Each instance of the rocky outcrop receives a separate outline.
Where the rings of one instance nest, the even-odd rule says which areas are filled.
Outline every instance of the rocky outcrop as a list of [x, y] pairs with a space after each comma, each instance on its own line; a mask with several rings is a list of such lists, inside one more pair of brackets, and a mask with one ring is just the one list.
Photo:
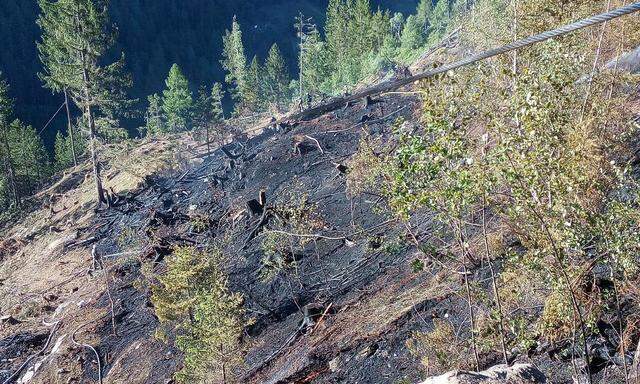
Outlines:
[[513, 366], [499, 365], [493, 367], [485, 371], [479, 372], [472, 372], [456, 370], [444, 374], [440, 376], [429, 378], [420, 384], [535, 384], [546, 383], [545, 375], [535, 367], [529, 364], [514, 364]]
[[608, 62], [605, 67], [608, 69], [615, 69], [631, 73], [640, 73], [640, 46], [635, 49], [620, 56]]

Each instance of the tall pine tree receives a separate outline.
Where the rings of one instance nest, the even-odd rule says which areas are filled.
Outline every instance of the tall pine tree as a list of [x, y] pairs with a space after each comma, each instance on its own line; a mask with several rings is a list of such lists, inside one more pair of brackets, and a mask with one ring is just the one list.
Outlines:
[[234, 15], [231, 31], [227, 30], [223, 38], [223, 58], [221, 62], [223, 68], [227, 73], [225, 79], [230, 88], [230, 92], [233, 99], [236, 103], [236, 110], [238, 111], [242, 109], [246, 98], [246, 94], [249, 90], [245, 80], [247, 67], [247, 63], [242, 40], [242, 33], [241, 28]]
[[287, 68], [283, 57], [277, 45], [278, 44], [273, 44], [270, 50], [267, 58], [265, 62], [264, 82], [265, 86], [265, 98], [267, 103], [272, 107], [278, 109], [289, 104], [289, 88], [290, 80]]
[[190, 120], [193, 108], [193, 97], [188, 81], [177, 64], [173, 64], [169, 72], [168, 77], [165, 82], [166, 87], [163, 92], [162, 107], [166, 120], [168, 131], [173, 133], [187, 130], [191, 124]]
[[74, 102], [83, 113], [84, 121], [89, 131], [89, 145], [98, 205], [108, 202], [102, 184], [98, 150], [96, 118], [100, 112], [109, 117], [125, 101], [124, 90], [130, 83], [130, 79], [122, 72], [124, 57], [109, 65], [104, 66], [100, 65], [106, 52], [114, 45], [115, 33], [108, 16], [108, 0], [38, 0], [41, 11], [37, 22], [42, 31], [42, 38], [38, 45], [41, 60], [44, 66], [44, 72], [39, 75], [47, 87], [57, 93], [66, 89]]

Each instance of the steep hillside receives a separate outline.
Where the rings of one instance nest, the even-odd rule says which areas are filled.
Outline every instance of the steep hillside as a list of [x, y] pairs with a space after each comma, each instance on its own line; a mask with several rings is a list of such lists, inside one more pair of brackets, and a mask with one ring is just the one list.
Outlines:
[[[367, 96], [359, 93], [324, 99], [284, 114], [240, 116], [181, 133], [154, 132], [144, 139], [99, 145], [102, 177], [109, 199], [96, 209], [92, 165], [88, 160], [59, 174], [40, 193], [26, 199], [21, 218], [0, 229], [0, 383], [71, 383], [192, 383], [441, 384], [626, 383], [640, 376], [640, 258], [640, 153], [637, 134], [640, 129], [640, 90], [633, 52], [612, 66], [608, 63], [640, 45], [637, 18], [611, 25], [629, 33], [596, 36], [593, 28], [413, 83], [416, 73], [511, 40], [511, 26], [491, 0], [479, 11], [500, 15], [486, 20], [505, 22], [488, 38], [484, 19], [468, 13], [468, 22], [410, 66], [379, 73], [358, 89], [386, 89]], [[530, 32], [566, 24], [576, 19], [563, 2], [527, 4], [530, 16], [549, 11], [549, 20], [533, 17], [518, 27]], [[593, 5], [585, 1], [577, 11], [593, 15]]]
[[[134, 150], [113, 147], [106, 178], [118, 200], [112, 209], [95, 213], [91, 208], [87, 165], [72, 169], [63, 179], [36, 197], [43, 207], [4, 233], [0, 249], [0, 306], [3, 315], [0, 333], [0, 378], [5, 379], [29, 361], [28, 369], [19, 373], [25, 383], [96, 382], [100, 371], [104, 383], [168, 383], [181, 364], [181, 354], [171, 344], [157, 337], [158, 320], [149, 296], [155, 274], [165, 271], [164, 258], [179, 246], [205, 247], [213, 239], [224, 240], [230, 288], [243, 295], [245, 309], [254, 322], [242, 337], [247, 352], [245, 365], [236, 372], [245, 383], [417, 383], [422, 376], [420, 362], [410, 354], [406, 344], [414, 331], [429, 330], [440, 317], [456, 323], [463, 321], [466, 308], [461, 277], [440, 263], [429, 263], [418, 273], [413, 263], [424, 258], [413, 242], [431, 236], [431, 220], [427, 214], [405, 225], [380, 209], [381, 197], [369, 194], [351, 195], [347, 191], [345, 171], [354, 171], [351, 160], [363, 136], [383, 142], [395, 140], [391, 132], [395, 120], [416, 121], [417, 97], [393, 95], [375, 99], [371, 105], [355, 104], [308, 121], [274, 127], [255, 136], [237, 139], [207, 155], [202, 147], [186, 138], [143, 142]], [[513, 355], [518, 361], [535, 362], [555, 382], [568, 382], [572, 374], [562, 347], [541, 345], [530, 355]], [[283, 247], [288, 259], [265, 263], [270, 247]], [[472, 275], [478, 284], [485, 284], [489, 271], [487, 265], [478, 265]], [[605, 337], [593, 341], [595, 349], [615, 348], [616, 340]], [[262, 190], [266, 192], [266, 204], [259, 210], [250, 212]], [[483, 367], [499, 362], [499, 355], [483, 357]], [[274, 230], [284, 236], [273, 238]]]

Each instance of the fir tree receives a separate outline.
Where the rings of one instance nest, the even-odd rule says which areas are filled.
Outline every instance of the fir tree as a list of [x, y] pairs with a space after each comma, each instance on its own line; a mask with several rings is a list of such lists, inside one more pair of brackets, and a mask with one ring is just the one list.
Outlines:
[[75, 136], [78, 138], [73, 141], [70, 134], [65, 135], [59, 130], [56, 135], [54, 146], [54, 170], [59, 171], [74, 165], [74, 158], [73, 156], [74, 150], [80, 152], [84, 151], [85, 144], [81, 137]]
[[208, 130], [208, 126], [211, 125], [213, 118], [212, 118], [211, 95], [209, 91], [206, 86], [203, 85], [198, 88], [198, 94], [193, 107], [193, 124], [196, 129]]
[[3, 179], [0, 187], [3, 188], [2, 195], [8, 195], [12, 203], [17, 207], [20, 201], [19, 198], [16, 178], [14, 165], [11, 158], [10, 143], [9, 144], [10, 121], [13, 111], [13, 101], [9, 96], [9, 85], [2, 77], [2, 73], [0, 73], [0, 153], [3, 165]]
[[83, 112], [84, 119], [89, 131], [89, 144], [98, 204], [106, 203], [106, 197], [102, 186], [101, 171], [98, 155], [96, 118], [98, 111], [110, 115], [118, 109], [125, 102], [124, 91], [130, 83], [130, 79], [122, 72], [124, 57], [110, 65], [103, 66], [99, 64], [103, 56], [112, 46], [115, 40], [115, 34], [110, 24], [108, 14], [108, 0], [38, 0], [41, 11], [37, 22], [42, 31], [42, 40], [37, 44], [41, 60], [44, 66], [44, 72], [39, 75], [47, 87], [55, 92], [61, 92], [66, 89], [74, 102]]
[[8, 140], [10, 147], [10, 158], [15, 170], [15, 175], [17, 182], [19, 196], [26, 196], [32, 194], [37, 186], [43, 178], [49, 175], [48, 161], [48, 154], [41, 139], [35, 129], [31, 126], [25, 125], [21, 121], [16, 119], [10, 125], [8, 135]]
[[[244, 85], [242, 108], [247, 111], [254, 112], [261, 110], [264, 105], [265, 85], [262, 67], [257, 56], [254, 56], [249, 66], [246, 71]], [[239, 111], [237, 107], [235, 111]]]
[[221, 123], [224, 119], [224, 113], [223, 108], [222, 101], [224, 97], [224, 92], [220, 83], [217, 82], [212, 85], [210, 101], [211, 99], [211, 114], [213, 123], [217, 124]]
[[157, 315], [163, 325], [176, 324], [179, 331], [176, 341], [177, 346], [184, 352], [184, 368], [175, 375], [179, 383], [203, 382], [215, 376], [217, 382], [226, 383], [231, 378], [233, 371], [243, 360], [239, 342], [245, 324], [242, 296], [229, 290], [226, 276], [222, 268], [225, 261], [220, 251], [215, 250], [208, 254], [200, 252], [193, 248], [179, 248], [167, 259], [167, 272], [159, 278], [161, 285], [153, 287], [152, 301]]
[[401, 38], [401, 48], [404, 52], [413, 50], [421, 46], [424, 41], [424, 37], [422, 33], [422, 29], [419, 21], [417, 15], [410, 15], [407, 19], [405, 23]]
[[163, 92], [162, 105], [162, 109], [166, 118], [167, 128], [169, 132], [178, 132], [187, 130], [191, 122], [190, 119], [193, 107], [193, 98], [192, 93], [189, 88], [189, 83], [177, 64], [173, 64], [169, 72], [168, 77], [165, 82], [166, 87]]
[[304, 97], [305, 92], [312, 95], [317, 94], [323, 91], [329, 91], [326, 87], [327, 80], [329, 77], [329, 67], [327, 59], [327, 45], [322, 39], [318, 30], [315, 24], [305, 37], [301, 51], [302, 58], [300, 59], [301, 65], [300, 71], [301, 77], [300, 81], [304, 90], [304, 92], [299, 96]]
[[449, 0], [439, 0], [431, 13], [428, 17], [428, 21], [430, 28], [430, 32], [429, 39], [433, 42], [440, 40], [446, 32], [448, 25], [450, 21], [450, 15]]
[[223, 68], [227, 73], [225, 79], [230, 88], [231, 95], [234, 101], [241, 105], [236, 109], [242, 109], [241, 104], [245, 101], [248, 88], [245, 81], [247, 67], [247, 63], [242, 40], [242, 32], [239, 23], [234, 15], [231, 31], [227, 30], [223, 38], [223, 58], [221, 62]]
[[162, 99], [157, 93], [152, 95], [148, 96], [148, 101], [149, 105], [146, 112], [145, 118], [146, 124], [144, 128], [144, 132], [148, 135], [155, 135], [166, 132], [166, 124], [165, 124], [162, 106]]
[[265, 63], [265, 98], [268, 104], [277, 108], [288, 104], [290, 78], [289, 77], [287, 68], [282, 55], [277, 45], [273, 43]]
[[224, 95], [223, 89], [221, 84], [216, 82], [212, 87], [211, 92], [209, 98], [210, 124], [206, 124], [206, 135], [207, 149], [209, 154], [211, 151], [210, 145], [211, 139], [211, 134], [210, 130], [212, 125], [218, 127], [224, 120], [224, 114], [222, 102]]
[[416, 14], [416, 22], [419, 28], [420, 33], [423, 37], [425, 42], [428, 35], [430, 24], [430, 18], [433, 8], [433, 4], [432, 0], [421, 0], [417, 7]]

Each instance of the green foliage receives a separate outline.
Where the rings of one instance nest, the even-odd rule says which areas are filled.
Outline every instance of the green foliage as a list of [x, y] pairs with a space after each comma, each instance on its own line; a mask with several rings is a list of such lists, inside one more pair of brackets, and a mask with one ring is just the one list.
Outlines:
[[56, 170], [62, 170], [67, 168], [73, 165], [73, 158], [71, 148], [71, 141], [69, 136], [65, 136], [61, 131], [58, 131], [56, 135], [54, 146], [54, 156], [55, 164], [54, 166]]
[[269, 51], [265, 64], [263, 81], [264, 85], [264, 99], [269, 105], [279, 109], [284, 106], [288, 105], [290, 96], [289, 89], [290, 80], [285, 62], [277, 44], [274, 44]]
[[246, 112], [256, 112], [262, 110], [264, 103], [264, 89], [265, 83], [263, 83], [263, 68], [260, 64], [258, 57], [254, 56], [249, 66], [246, 70], [246, 73], [244, 79], [245, 87], [242, 96], [242, 105]]
[[22, 198], [33, 193], [35, 189], [42, 179], [49, 176], [50, 170], [48, 156], [41, 139], [33, 127], [25, 125], [17, 119], [12, 121], [13, 103], [9, 96], [9, 86], [0, 73], [0, 160], [1, 164], [0, 181], [0, 208], [6, 209], [13, 205], [16, 209], [20, 204]]
[[247, 62], [243, 45], [241, 28], [234, 15], [231, 31], [227, 30], [223, 38], [223, 58], [221, 62], [223, 68], [227, 73], [225, 79], [230, 88], [231, 97], [240, 105], [236, 105], [237, 112], [243, 108], [242, 104], [246, 98], [245, 93], [250, 90], [245, 81], [247, 66]]
[[193, 105], [192, 118], [194, 128], [199, 130], [206, 129], [211, 124], [213, 119], [212, 114], [212, 104], [211, 93], [206, 86], [199, 86], [197, 97]]
[[243, 329], [248, 323], [244, 320], [243, 299], [241, 295], [230, 291], [227, 282], [227, 277], [222, 268], [225, 260], [221, 252], [215, 249], [208, 252], [200, 252], [193, 248], [177, 248], [167, 261], [167, 272], [159, 278], [160, 285], [154, 286], [152, 300], [158, 317], [163, 325], [174, 325], [176, 332], [176, 345], [184, 354], [184, 368], [176, 374], [176, 381], [186, 383], [219, 381], [223, 377], [228, 381], [233, 381], [235, 370], [243, 361], [240, 343]]
[[214, 123], [221, 123], [224, 119], [224, 112], [223, 108], [222, 101], [224, 97], [224, 92], [221, 84], [216, 82], [212, 87], [211, 92], [210, 98], [211, 106], [211, 118]]
[[145, 117], [146, 124], [144, 128], [142, 133], [148, 135], [156, 135], [167, 131], [165, 120], [162, 107], [162, 98], [157, 94], [153, 94], [148, 97], [148, 106]]
[[410, 353], [419, 359], [423, 366], [427, 369], [435, 369], [439, 371], [446, 371], [454, 368], [459, 369], [471, 369], [470, 350], [469, 340], [461, 338], [451, 322], [447, 320], [435, 319], [433, 323], [433, 329], [428, 332], [414, 332], [411, 337], [407, 342], [407, 347]]
[[282, 272], [288, 272], [296, 267], [296, 258], [299, 253], [304, 252], [305, 246], [313, 241], [311, 234], [324, 224], [318, 214], [316, 205], [308, 202], [308, 195], [303, 192], [302, 187], [296, 186], [278, 200], [273, 209], [275, 213], [275, 219], [271, 220], [262, 241], [262, 250], [264, 254], [262, 261], [261, 278], [268, 281]]
[[173, 64], [170, 70], [167, 78], [165, 82], [166, 87], [163, 92], [162, 103], [162, 108], [166, 121], [167, 131], [173, 133], [187, 130], [191, 124], [191, 116], [193, 108], [193, 96], [188, 81], [177, 64]]
[[116, 37], [115, 30], [109, 22], [108, 9], [108, 0], [62, 0], [58, 1], [38, 0], [41, 11], [37, 22], [42, 31], [41, 41], [37, 44], [44, 71], [39, 75], [46, 87], [57, 93], [67, 89], [72, 99], [83, 112], [88, 107], [97, 107], [103, 115], [112, 119], [123, 112], [129, 102], [124, 91], [132, 84], [130, 78], [124, 71], [124, 58], [123, 54], [117, 61], [107, 65], [101, 65], [101, 58], [113, 46]]

